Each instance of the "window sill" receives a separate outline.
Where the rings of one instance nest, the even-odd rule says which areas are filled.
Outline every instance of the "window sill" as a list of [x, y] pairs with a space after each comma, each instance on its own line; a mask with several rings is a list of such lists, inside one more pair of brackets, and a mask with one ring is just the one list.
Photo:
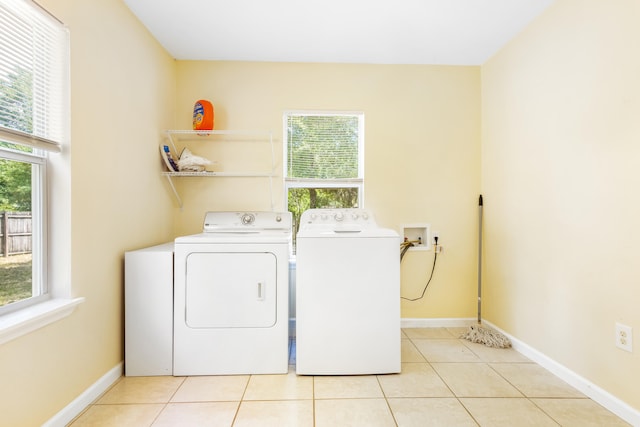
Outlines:
[[60, 298], [51, 300], [25, 308], [16, 312], [3, 315], [0, 319], [0, 345], [14, 339], [45, 326], [70, 315], [78, 305], [84, 302], [85, 298], [66, 299]]

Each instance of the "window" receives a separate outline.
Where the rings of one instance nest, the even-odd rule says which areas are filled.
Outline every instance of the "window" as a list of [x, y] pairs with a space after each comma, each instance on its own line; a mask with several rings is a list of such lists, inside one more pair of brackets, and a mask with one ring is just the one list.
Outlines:
[[300, 215], [306, 210], [312, 208], [350, 208], [363, 207], [364, 169], [363, 165], [364, 131], [364, 115], [360, 113], [341, 113], [287, 112], [284, 116], [285, 135], [287, 139], [285, 159], [285, 186], [288, 208], [292, 213], [295, 225], [294, 236], [297, 231]]
[[0, 222], [1, 226], [0, 273], [0, 312], [20, 308], [27, 304], [38, 302], [46, 298], [46, 245], [43, 227], [46, 223], [44, 207], [46, 203], [44, 188], [46, 173], [46, 158], [18, 151], [14, 152], [5, 148], [0, 150]]
[[68, 132], [68, 34], [63, 25], [34, 3], [26, 0], [0, 0], [0, 72], [0, 225], [0, 315], [49, 299], [47, 279], [47, 172], [48, 152], [59, 152]]

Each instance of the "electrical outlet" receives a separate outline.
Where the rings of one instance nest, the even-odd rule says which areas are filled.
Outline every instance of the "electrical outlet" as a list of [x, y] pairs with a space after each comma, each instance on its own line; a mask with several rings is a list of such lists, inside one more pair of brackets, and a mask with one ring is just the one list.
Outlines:
[[632, 327], [618, 323], [617, 322], [615, 326], [616, 340], [616, 346], [621, 349], [632, 353]]
[[439, 243], [437, 241], [436, 243], [436, 238], [437, 238], [439, 242], [439, 233], [438, 231], [434, 231], [431, 233], [432, 237], [432, 244], [435, 245]]

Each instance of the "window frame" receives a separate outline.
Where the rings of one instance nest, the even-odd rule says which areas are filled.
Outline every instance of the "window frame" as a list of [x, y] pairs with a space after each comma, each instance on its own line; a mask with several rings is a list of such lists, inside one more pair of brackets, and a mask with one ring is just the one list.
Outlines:
[[[68, 146], [70, 141], [70, 36], [68, 27], [62, 22], [33, 0], [9, 0], [4, 6], [13, 13], [17, 10], [28, 10], [38, 21], [46, 20], [56, 27], [59, 46], [55, 59], [57, 78], [55, 82], [47, 81], [45, 101], [48, 106], [52, 106], [50, 95], [55, 98], [59, 109], [56, 115], [60, 121], [49, 121], [42, 127], [34, 128], [35, 134], [0, 126], [0, 140], [34, 148], [33, 153], [24, 153], [15, 155], [29, 157], [30, 161], [39, 155], [43, 164], [38, 166], [40, 174], [38, 178], [42, 213], [40, 225], [42, 256], [42, 265], [39, 274], [43, 282], [43, 295], [11, 304], [11, 310], [0, 314], [0, 345], [48, 325], [72, 314], [76, 307], [85, 301], [85, 297], [73, 297], [71, 290], [71, 265], [70, 255], [71, 246], [70, 199], [70, 179]], [[50, 156], [39, 150], [62, 153]], [[9, 9], [15, 4], [19, 4], [17, 9]], [[56, 221], [55, 229], [49, 221]], [[32, 202], [32, 212], [35, 207]]]

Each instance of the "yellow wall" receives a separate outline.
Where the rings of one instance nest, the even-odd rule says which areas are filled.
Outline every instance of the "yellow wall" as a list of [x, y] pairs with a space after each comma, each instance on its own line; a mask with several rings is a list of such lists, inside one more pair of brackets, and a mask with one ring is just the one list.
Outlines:
[[[40, 0], [41, 4], [69, 26], [71, 35], [71, 145], [55, 162], [70, 169], [71, 181], [70, 199], [66, 207], [66, 221], [54, 224], [56, 234], [70, 225], [67, 236], [54, 243], [54, 260], [69, 259], [72, 266], [56, 265], [57, 269], [70, 271], [72, 295], [87, 298], [71, 316], [37, 331], [3, 344], [0, 353], [0, 424], [10, 426], [40, 426], [123, 360], [123, 251], [159, 243], [171, 239], [172, 207], [164, 183], [159, 176], [160, 158], [158, 152], [159, 130], [174, 125], [175, 85], [175, 63], [139, 23], [120, 0], [73, 1], [69, 0]], [[70, 196], [53, 194], [58, 204]]]
[[[215, 110], [215, 127], [221, 129], [272, 130], [277, 143], [276, 158], [279, 175], [275, 185], [276, 209], [284, 209], [282, 170], [282, 117], [285, 110], [331, 110], [362, 111], [365, 115], [365, 207], [371, 209], [381, 225], [398, 230], [404, 224], [427, 222], [438, 232], [446, 251], [439, 258], [434, 278], [424, 299], [417, 302], [402, 302], [402, 317], [475, 317], [476, 243], [476, 209], [480, 172], [480, 75], [477, 67], [361, 65], [180, 61], [178, 68], [177, 126], [187, 129], [191, 127], [191, 114], [195, 100], [202, 98], [212, 100]], [[184, 209], [175, 209], [175, 229], [177, 235], [200, 232], [203, 215], [207, 210], [269, 209], [265, 180], [183, 178], [178, 185], [184, 200]], [[433, 251], [419, 253], [409, 253], [403, 262], [402, 291], [409, 297], [419, 296], [431, 269]]]
[[[640, 408], [640, 356], [639, 352], [640, 302], [640, 233], [637, 225], [640, 214], [640, 54], [640, 4], [636, 1], [560, 0], [537, 21], [482, 67], [482, 188], [485, 195], [485, 317], [503, 329], [636, 408]], [[633, 354], [614, 348], [614, 323], [619, 322], [635, 327], [636, 348]]]

